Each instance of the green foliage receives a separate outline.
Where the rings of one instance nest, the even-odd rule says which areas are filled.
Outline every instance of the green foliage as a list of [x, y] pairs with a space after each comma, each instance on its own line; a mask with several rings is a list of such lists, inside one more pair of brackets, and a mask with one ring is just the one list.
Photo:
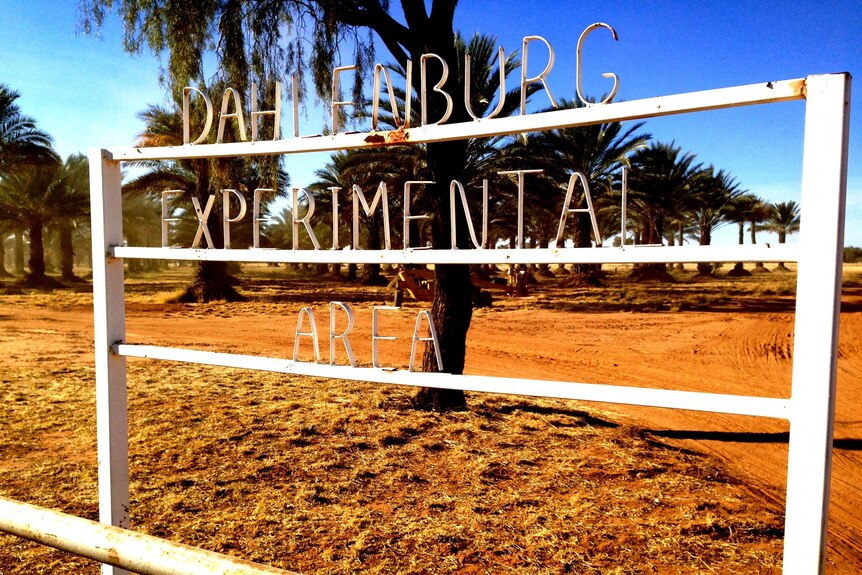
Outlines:
[[844, 248], [843, 257], [843, 261], [846, 263], [858, 263], [862, 262], [862, 248], [858, 247], [849, 246]]
[[786, 236], [799, 231], [801, 222], [799, 205], [794, 201], [788, 201], [784, 202], [770, 204], [769, 218], [767, 222], [767, 229], [778, 234], [779, 243], [785, 243]]
[[[373, 62], [374, 50], [371, 35], [362, 29], [373, 24], [404, 28], [388, 15], [388, 3], [372, 1], [348, 2], [283, 0], [271, 2], [251, 2], [242, 0], [179, 2], [160, 0], [139, 0], [132, 2], [116, 2], [112, 0], [82, 0], [79, 5], [81, 29], [86, 33], [94, 33], [113, 12], [120, 16], [124, 25], [124, 48], [131, 53], [141, 53], [146, 47], [157, 57], [167, 54], [167, 65], [162, 68], [162, 80], [174, 95], [180, 95], [183, 86], [222, 82], [240, 89], [248, 88], [253, 78], [261, 84], [296, 74], [301, 98], [305, 98], [307, 77], [303, 73], [308, 70], [318, 97], [330, 97], [333, 67], [338, 63], [343, 45], [353, 43], [353, 62], [358, 66], [357, 85], [361, 87], [365, 72]], [[218, 67], [214, 78], [204, 78], [203, 56], [212, 52], [218, 57]]]
[[34, 119], [23, 114], [15, 101], [21, 96], [18, 92], [11, 89], [5, 84], [0, 83], [0, 178], [18, 167], [33, 164], [47, 164], [59, 162], [59, 158], [52, 148], [52, 139], [48, 134], [37, 127]]

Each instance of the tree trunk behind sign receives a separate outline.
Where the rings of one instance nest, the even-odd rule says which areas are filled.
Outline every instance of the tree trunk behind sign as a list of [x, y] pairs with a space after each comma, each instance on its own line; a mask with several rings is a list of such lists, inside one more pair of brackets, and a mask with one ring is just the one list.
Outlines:
[[[435, 291], [431, 311], [440, 346], [442, 368], [445, 373], [462, 374], [465, 362], [467, 333], [472, 319], [472, 286], [468, 264], [448, 264], [435, 266]], [[434, 248], [451, 248], [449, 187], [453, 180], [462, 181], [467, 157], [467, 141], [457, 141], [432, 143], [427, 145], [427, 161], [436, 184], [429, 186], [434, 219], [431, 231]], [[414, 403], [418, 408], [439, 410], [462, 409], [466, 407], [466, 399], [463, 390], [421, 389], [414, 399]], [[456, 62], [454, 35], [450, 21], [449, 28], [431, 36], [430, 48], [448, 62]], [[458, 247], [469, 248], [466, 218], [462, 212], [456, 220]], [[433, 346], [427, 346], [423, 359], [423, 371], [439, 371], [433, 353]], [[464, 93], [459, 74], [450, 74], [445, 88], [451, 94]], [[469, 118], [463, 106], [455, 106], [449, 122], [466, 122]], [[442, 114], [439, 105], [431, 108], [434, 115], [429, 121], [436, 121]]]
[[[435, 266], [435, 288], [431, 311], [440, 346], [441, 361], [444, 373], [463, 374], [466, 352], [466, 339], [472, 316], [472, 286], [468, 264], [448, 264]], [[428, 162], [437, 183], [430, 187], [436, 225], [432, 226], [432, 237], [435, 248], [449, 248], [451, 243], [450, 225], [449, 184], [454, 179], [459, 179], [466, 156], [466, 141], [428, 144]], [[437, 410], [462, 409], [466, 407], [466, 398], [462, 390], [423, 388], [415, 395], [414, 404], [419, 408]], [[439, 371], [432, 346], [427, 346], [423, 358], [423, 371]], [[467, 248], [467, 225], [463, 216], [457, 219], [459, 247]]]
[[[182, 303], [199, 303], [219, 300], [234, 301], [242, 301], [243, 297], [233, 287], [233, 279], [228, 272], [228, 262], [212, 261], [202, 261], [197, 264], [194, 282], [186, 287], [184, 291], [176, 300]], [[211, 192], [211, 175], [212, 167], [209, 160], [205, 159], [194, 160], [196, 177], [194, 193], [203, 209]], [[207, 220], [207, 226], [212, 238], [214, 248], [219, 249], [224, 247], [224, 235], [222, 223], [222, 207], [217, 202]], [[239, 181], [238, 176], [230, 170], [228, 163], [232, 160], [224, 160], [221, 171], [234, 175], [225, 178], [229, 181]], [[201, 246], [206, 247], [206, 240], [202, 237]]]

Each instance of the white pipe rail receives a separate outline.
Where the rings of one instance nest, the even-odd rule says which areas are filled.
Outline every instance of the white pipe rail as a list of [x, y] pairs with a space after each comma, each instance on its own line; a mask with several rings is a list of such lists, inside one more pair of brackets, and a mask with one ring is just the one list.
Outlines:
[[113, 345], [114, 352], [121, 356], [165, 360], [327, 378], [419, 387], [433, 387], [485, 393], [494, 393], [644, 406], [785, 419], [789, 419], [789, 401], [785, 399], [615, 385], [476, 375], [460, 375], [432, 372], [416, 372], [387, 368], [355, 367], [296, 361], [286, 359], [158, 346], [122, 343]]
[[0, 497], [0, 530], [32, 541], [143, 575], [297, 575], [296, 573], [209, 551], [169, 541], [148, 535], [2, 497]]
[[138, 148], [130, 147], [117, 147], [106, 150], [106, 159], [113, 161], [132, 161], [162, 159], [210, 158], [259, 155], [270, 155], [343, 150], [401, 144], [414, 144], [467, 139], [590, 125], [611, 121], [625, 121], [727, 108], [805, 99], [806, 79], [793, 79], [621, 102], [580, 108], [566, 109], [479, 121], [421, 126], [401, 131], [384, 131], [368, 133], [340, 133], [330, 136], [322, 135], [267, 141]]
[[541, 263], [556, 264], [587, 264], [740, 262], [797, 262], [798, 249], [796, 244], [751, 244], [744, 245], [672, 246], [634, 246], [591, 248], [489, 249], [421, 249], [412, 248], [401, 250], [311, 250], [237, 249], [200, 249], [157, 247], [114, 247], [109, 251], [113, 257], [120, 258], [201, 261], [226, 261], [272, 263], [335, 263], [350, 264], [377, 263], [400, 264], [527, 264]]

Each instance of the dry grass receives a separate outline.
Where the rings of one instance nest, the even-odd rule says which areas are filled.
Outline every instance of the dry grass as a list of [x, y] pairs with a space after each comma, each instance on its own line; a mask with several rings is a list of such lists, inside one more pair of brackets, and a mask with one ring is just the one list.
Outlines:
[[[669, 447], [594, 408], [571, 402], [472, 395], [470, 411], [440, 414], [411, 410], [409, 389], [139, 360], [129, 362], [130, 464], [133, 527], [146, 533], [306, 573], [611, 573], [780, 573], [783, 519], [779, 508], [750, 491], [711, 458]], [[0, 494], [90, 518], [97, 514], [94, 392], [89, 340], [65, 341], [61, 352], [36, 356], [4, 356], [0, 409]], [[94, 563], [4, 535], [0, 539], [0, 574], [96, 574]], [[267, 270], [252, 269], [245, 289], [260, 301], [241, 305], [265, 308], [280, 299], [313, 298], [308, 284], [273, 282]], [[128, 282], [127, 300], [157, 302], [183, 283], [184, 270], [156, 279], [144, 277]], [[81, 304], [88, 294], [71, 291], [56, 295], [27, 293], [6, 296], [27, 305], [64, 306]], [[356, 287], [343, 292], [358, 301], [385, 297], [384, 290]], [[621, 284], [604, 289], [632, 290], [632, 301], [642, 303], [650, 289]], [[521, 305], [546, 305], [552, 298], [541, 291]], [[39, 336], [12, 332], [0, 340]], [[744, 288], [754, 299], [764, 284]], [[581, 301], [581, 296], [557, 294], [557, 299]], [[171, 313], [196, 313], [192, 306]], [[680, 295], [694, 284], [679, 284]]]
[[[780, 573], [781, 513], [759, 500], [708, 458], [668, 448], [569, 402], [520, 400], [501, 396], [476, 397], [469, 412], [438, 414], [410, 410], [406, 390], [206, 367], [135, 361], [129, 366], [132, 511], [134, 528], [163, 537], [307, 573], [701, 573]], [[96, 514], [94, 414], [90, 368], [65, 369], [27, 369], [5, 376], [1, 482], [3, 495], [93, 518]], [[5, 536], [0, 569], [2, 573], [97, 573], [97, 566]]]

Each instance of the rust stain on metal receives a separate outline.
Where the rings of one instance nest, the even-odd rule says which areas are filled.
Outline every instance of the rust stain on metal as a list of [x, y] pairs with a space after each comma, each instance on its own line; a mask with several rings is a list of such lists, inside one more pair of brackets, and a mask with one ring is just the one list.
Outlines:
[[388, 133], [388, 137], [389, 143], [395, 144], [400, 143], [406, 143], [409, 139], [409, 135], [403, 125], [397, 129]]
[[402, 144], [408, 142], [409, 138], [409, 135], [404, 127], [402, 127], [391, 131], [369, 134], [364, 141], [369, 144], [376, 145], [385, 145]]
[[791, 82], [791, 86], [794, 92], [801, 94], [803, 98], [807, 98], [807, 82], [805, 78]]

